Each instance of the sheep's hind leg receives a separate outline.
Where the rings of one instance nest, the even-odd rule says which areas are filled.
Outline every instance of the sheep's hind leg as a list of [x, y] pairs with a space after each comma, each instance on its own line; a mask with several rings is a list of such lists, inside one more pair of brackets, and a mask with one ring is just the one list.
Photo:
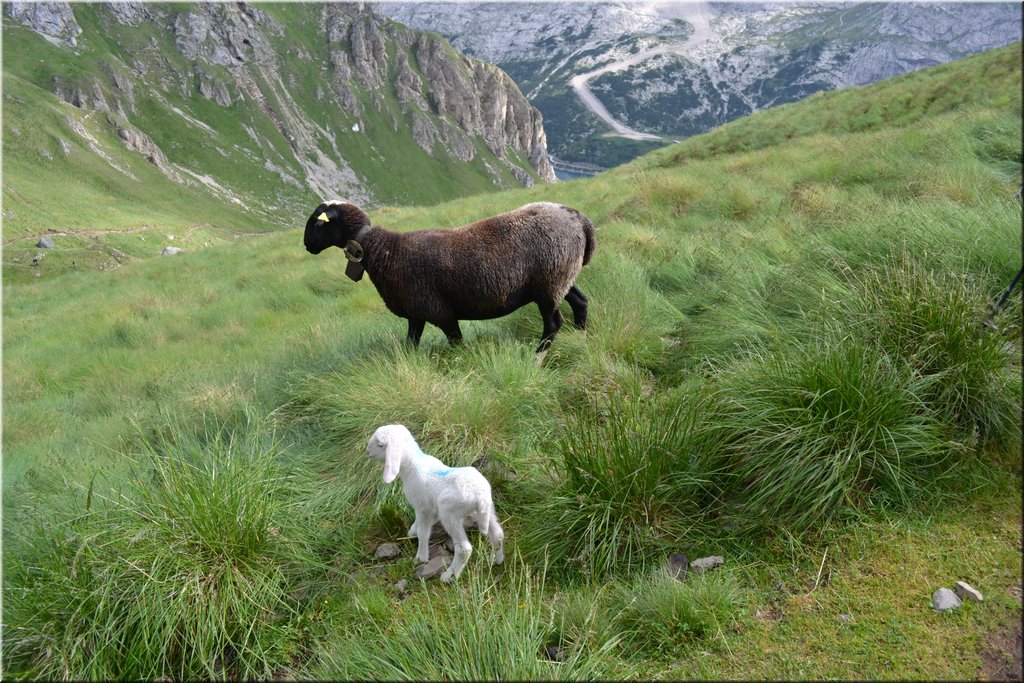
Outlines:
[[440, 576], [441, 582], [448, 583], [458, 579], [467, 563], [472, 552], [472, 548], [461, 520], [453, 520], [442, 517], [442, 524], [453, 540], [454, 548], [454, 556], [451, 564]]
[[495, 510], [492, 505], [491, 514], [489, 520], [488, 528], [485, 534], [492, 547], [491, 560], [491, 564], [502, 564], [504, 560], [503, 542], [504, 538], [504, 532], [497, 519], [497, 515]]
[[459, 325], [458, 320], [454, 320], [446, 323], [438, 323], [437, 326], [443, 331], [447, 338], [450, 345], [454, 346], [460, 344], [462, 340], [462, 334]]
[[561, 314], [557, 307], [557, 303], [549, 300], [542, 299], [537, 301], [542, 317], [544, 326], [540, 344], [536, 350], [536, 353], [542, 353], [548, 349], [563, 323]]
[[588, 309], [588, 298], [573, 284], [564, 298], [569, 304], [573, 312], [574, 324], [578, 329], [586, 329]]

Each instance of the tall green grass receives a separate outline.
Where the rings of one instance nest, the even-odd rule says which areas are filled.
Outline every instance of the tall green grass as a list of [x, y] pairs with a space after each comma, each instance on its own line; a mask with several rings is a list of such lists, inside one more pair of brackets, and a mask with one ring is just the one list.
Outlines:
[[537, 557], [548, 556], [553, 569], [599, 582], [614, 573], [645, 566], [692, 525], [700, 524], [714, 498], [719, 464], [705, 424], [711, 398], [698, 391], [680, 401], [651, 400], [636, 394], [612, 394], [604, 406], [583, 413], [570, 423], [554, 445], [552, 470], [528, 515], [522, 543]]
[[737, 488], [730, 495], [738, 523], [752, 526], [783, 525], [794, 530], [826, 525], [837, 512], [861, 508], [881, 495], [904, 506], [911, 494], [930, 482], [950, 455], [951, 445], [940, 421], [930, 412], [923, 397], [933, 380], [919, 376], [861, 340], [841, 334], [829, 334], [812, 344], [779, 344], [763, 352], [756, 352], [728, 376], [728, 412], [721, 418]]
[[147, 439], [127, 485], [102, 499], [90, 489], [81, 513], [57, 526], [34, 528], [29, 551], [14, 558], [7, 568], [19, 587], [6, 593], [5, 660], [31, 678], [207, 678], [214, 679], [267, 678], [286, 665], [294, 651], [296, 603], [288, 595], [319, 563], [311, 551], [310, 536], [293, 478], [279, 465], [279, 444], [260, 428], [238, 438], [224, 434], [200, 436], [177, 430]]
[[541, 571], [536, 577], [520, 558], [512, 556], [500, 576], [489, 575], [480, 567], [466, 573], [465, 578], [449, 595], [429, 596], [412, 614], [381, 614], [364, 628], [335, 636], [313, 669], [314, 677], [333, 679], [394, 680], [584, 680], [609, 677], [616, 678], [629, 673], [631, 667], [614, 665], [608, 656], [616, 641], [610, 641], [595, 650], [569, 652], [562, 662], [553, 660], [546, 655], [553, 614], [545, 590], [545, 574]]

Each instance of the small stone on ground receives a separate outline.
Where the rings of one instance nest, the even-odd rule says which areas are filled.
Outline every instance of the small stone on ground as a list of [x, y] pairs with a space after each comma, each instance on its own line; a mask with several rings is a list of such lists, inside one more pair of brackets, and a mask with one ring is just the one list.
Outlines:
[[549, 660], [557, 662], [564, 662], [564, 653], [563, 649], [554, 645], [548, 645], [545, 650], [546, 655]]
[[391, 561], [400, 556], [400, 549], [398, 545], [394, 543], [384, 543], [378, 547], [375, 553], [375, 559]]
[[969, 584], [963, 581], [957, 581], [954, 589], [957, 596], [962, 600], [966, 600], [968, 599], [980, 602], [984, 601], [982, 593]]
[[720, 556], [711, 556], [698, 559], [690, 563], [689, 568], [695, 573], [700, 574], [720, 566], [724, 563], [724, 558]]
[[955, 609], [961, 606], [962, 602], [958, 596], [950, 589], [944, 587], [934, 591], [932, 602], [933, 609], [941, 612]]
[[685, 578], [689, 564], [687, 556], [682, 553], [674, 553], [668, 557], [668, 567], [670, 575], [677, 580], [682, 580]]
[[450, 562], [450, 558], [446, 556], [438, 556], [431, 559], [426, 563], [419, 566], [416, 570], [416, 577], [422, 580], [429, 580], [441, 574], [448, 566]]

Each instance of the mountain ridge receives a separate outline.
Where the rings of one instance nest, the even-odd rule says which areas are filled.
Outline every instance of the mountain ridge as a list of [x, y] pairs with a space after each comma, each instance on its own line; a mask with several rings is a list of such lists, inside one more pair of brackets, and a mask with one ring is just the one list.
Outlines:
[[[547, 3], [532, 13], [533, 3], [461, 3], [456, 11], [447, 3], [382, 2], [381, 11], [408, 25], [439, 32], [464, 51], [497, 64], [514, 77], [546, 118], [551, 154], [560, 161], [612, 166], [662, 144], [704, 132], [733, 119], [778, 104], [795, 101], [816, 92], [872, 83], [925, 66], [951, 61], [1021, 39], [1021, 6], [1004, 3], [680, 3], [644, 2]], [[608, 114], [600, 117], [580, 100], [580, 81], [589, 73], [585, 86]], [[514, 20], [518, 23], [503, 42], [496, 39], [496, 28]], [[687, 45], [696, 30], [701, 30], [701, 14], [705, 14], [706, 38]], [[642, 140], [625, 140], [610, 118]], [[609, 68], [624, 65], [646, 51], [650, 57], [622, 68]]]
[[[310, 190], [322, 197], [344, 196], [370, 205], [444, 200], [460, 194], [553, 181], [542, 118], [501, 70], [455, 52], [442, 37], [403, 27], [364, 3], [300, 5], [195, 4], [177, 5], [130, 2], [87, 5], [60, 3], [8, 3], [4, 5], [5, 73], [16, 90], [28, 82], [78, 109], [98, 112], [102, 131], [87, 131], [89, 136], [110, 135], [151, 162], [173, 183], [190, 185], [282, 218], [301, 197], [305, 207]], [[234, 170], [250, 163], [261, 167], [260, 178], [246, 178]], [[71, 135], [82, 135], [79, 125], [67, 125]]]

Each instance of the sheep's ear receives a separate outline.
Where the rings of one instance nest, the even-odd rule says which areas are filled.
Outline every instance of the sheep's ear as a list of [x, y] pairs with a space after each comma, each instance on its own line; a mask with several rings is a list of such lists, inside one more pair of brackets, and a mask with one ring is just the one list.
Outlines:
[[393, 433], [388, 438], [385, 454], [385, 463], [383, 477], [384, 483], [390, 483], [398, 476], [401, 462], [403, 446], [402, 439], [398, 439]]

